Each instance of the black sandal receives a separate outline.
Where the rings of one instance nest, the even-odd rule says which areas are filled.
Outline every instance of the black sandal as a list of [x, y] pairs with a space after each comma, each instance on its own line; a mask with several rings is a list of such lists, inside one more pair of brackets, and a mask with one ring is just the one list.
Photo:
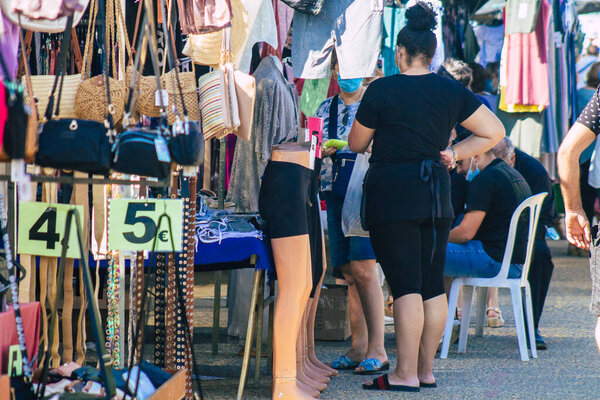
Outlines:
[[362, 384], [363, 389], [368, 390], [384, 390], [391, 391], [414, 392], [419, 392], [421, 388], [412, 386], [400, 385], [392, 385], [389, 383], [388, 374], [381, 375], [377, 378], [373, 379], [371, 384]]

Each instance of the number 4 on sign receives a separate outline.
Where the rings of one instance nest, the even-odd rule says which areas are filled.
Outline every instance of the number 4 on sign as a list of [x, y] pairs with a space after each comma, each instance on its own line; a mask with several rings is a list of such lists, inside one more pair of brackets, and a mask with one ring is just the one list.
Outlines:
[[[64, 233], [67, 211], [73, 208], [77, 208], [82, 215], [83, 213], [83, 207], [74, 205], [32, 202], [21, 202], [19, 206], [18, 233], [18, 253], [54, 257], [60, 257], [62, 248], [61, 242], [64, 237]], [[69, 247], [66, 254], [68, 258], [79, 258], [79, 251], [76, 245], [76, 232], [72, 230], [69, 240]]]

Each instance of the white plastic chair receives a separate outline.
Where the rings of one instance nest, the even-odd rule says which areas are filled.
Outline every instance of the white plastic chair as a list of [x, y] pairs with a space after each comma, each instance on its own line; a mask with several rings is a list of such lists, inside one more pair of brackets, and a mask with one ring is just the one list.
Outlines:
[[[473, 295], [476, 287], [480, 287], [476, 317], [476, 336], [482, 336], [487, 296], [487, 287], [510, 288], [521, 361], [528, 361], [529, 357], [524, 326], [523, 305], [523, 288], [525, 293], [525, 304], [531, 354], [532, 358], [537, 358], [530, 285], [527, 278], [530, 267], [538, 222], [543, 202], [548, 193], [541, 193], [530, 197], [521, 203], [512, 215], [507, 243], [503, 258], [500, 272], [494, 278], [455, 278], [452, 283], [449, 296], [448, 307], [448, 313], [440, 356], [443, 359], [447, 358], [450, 342], [455, 312], [457, 305], [459, 289], [463, 286], [462, 313], [458, 346], [458, 353], [466, 353], [466, 348]], [[530, 209], [529, 228], [526, 251], [526, 257], [521, 278], [508, 279], [510, 263], [513, 253], [518, 222], [521, 215], [526, 209]]]

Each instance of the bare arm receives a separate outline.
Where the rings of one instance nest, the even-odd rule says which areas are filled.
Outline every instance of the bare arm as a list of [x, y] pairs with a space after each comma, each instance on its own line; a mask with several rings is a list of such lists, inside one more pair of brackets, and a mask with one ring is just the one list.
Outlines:
[[453, 228], [450, 232], [448, 241], [452, 243], [460, 244], [468, 242], [474, 238], [485, 217], [486, 212], [477, 210], [475, 211], [468, 211], [465, 215], [461, 223], [457, 227]]
[[[505, 130], [502, 124], [499, 120], [485, 105], [481, 105], [471, 116], [461, 123], [462, 126], [472, 132], [472, 136], [464, 140], [452, 147], [456, 153], [456, 161], [469, 158], [475, 155], [484, 153], [496, 145], [505, 135]], [[445, 150], [440, 153], [443, 160], [446, 165], [451, 165], [453, 155], [450, 150]]]
[[349, 145], [349, 149], [357, 153], [364, 153], [369, 147], [373, 138], [376, 129], [367, 128], [355, 119], [348, 138]]
[[580, 123], [576, 122], [569, 131], [567, 135], [560, 146], [558, 154], [558, 169], [560, 181], [565, 207], [565, 219], [567, 231], [567, 238], [569, 242], [581, 248], [588, 249], [591, 240], [590, 225], [583, 209], [580, 191], [580, 169], [579, 159], [581, 154], [596, 138], [595, 134], [588, 128]]

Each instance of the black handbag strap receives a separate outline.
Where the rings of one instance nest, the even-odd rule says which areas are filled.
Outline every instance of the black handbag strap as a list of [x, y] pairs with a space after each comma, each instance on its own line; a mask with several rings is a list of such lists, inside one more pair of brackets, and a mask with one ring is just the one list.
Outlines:
[[336, 94], [332, 99], [330, 106], [329, 112], [328, 135], [328, 139], [338, 139], [337, 133], [338, 123], [338, 115], [339, 95]]
[[[137, 44], [134, 68], [131, 79], [130, 86], [125, 107], [125, 124], [129, 123], [131, 112], [135, 107], [137, 100], [137, 96], [134, 97], [136, 79], [142, 75], [142, 69], [145, 64], [148, 48], [149, 50], [155, 78], [157, 90], [161, 91], [160, 70], [157, 55], [158, 49], [156, 37], [156, 26], [154, 16], [153, 8], [151, 0], [139, 0], [144, 2], [144, 14], [140, 28], [142, 31]], [[167, 121], [166, 111], [160, 94], [158, 98], [161, 111], [161, 120], [163, 127], [166, 127], [166, 119]]]
[[[84, 249], [81, 220], [79, 213], [75, 208], [68, 211], [66, 218], [65, 235], [61, 242], [62, 248], [59, 267], [57, 275], [57, 287], [63, 287], [64, 273], [66, 261], [66, 255], [69, 245], [70, 235], [74, 219], [77, 242], [80, 255], [79, 264], [83, 271], [83, 278], [86, 291], [86, 294], [82, 293], [81, 296], [87, 295], [88, 301], [90, 305], [89, 310], [95, 342], [97, 347], [96, 350], [99, 356], [98, 360], [106, 398], [108, 400], [112, 399], [116, 394], [116, 387], [114, 377], [111, 370], [111, 366], [112, 362], [110, 354], [106, 350], [105, 338], [102, 327], [98, 304], [91, 279], [91, 273], [88, 266], [87, 255]], [[37, 394], [38, 398], [42, 398], [44, 394], [49, 369], [49, 365], [51, 357], [51, 349], [48, 345]], [[58, 306], [59, 296], [61, 292], [57, 291], [56, 297], [51, 307], [50, 331], [48, 343], [52, 343], [55, 328], [58, 321]]]
[[[163, 21], [167, 20], [167, 22], [163, 24], [165, 31], [167, 51], [167, 56], [170, 64], [174, 70], [177, 86], [179, 93], [184, 119], [187, 119], [188, 115], [188, 111], [184, 99], [183, 92], [179, 76], [178, 60], [174, 40], [172, 34], [173, 34], [172, 25], [172, 14], [167, 13], [164, 0], [160, 0], [161, 11], [163, 16]], [[172, 108], [174, 114], [178, 116], [175, 102], [173, 102]]]
[[[18, 298], [18, 294], [17, 273], [12, 256], [11, 242], [8, 233], [7, 222], [4, 218], [0, 225], [0, 232], [4, 245], [6, 262], [8, 271], [13, 304], [13, 308], [15, 315], [17, 332], [22, 358], [24, 375], [27, 383], [31, 381], [32, 372], [28, 362], [24, 329], [22, 316], [20, 310], [20, 306]], [[0, 196], [0, 215], [4, 215], [4, 196]]]

